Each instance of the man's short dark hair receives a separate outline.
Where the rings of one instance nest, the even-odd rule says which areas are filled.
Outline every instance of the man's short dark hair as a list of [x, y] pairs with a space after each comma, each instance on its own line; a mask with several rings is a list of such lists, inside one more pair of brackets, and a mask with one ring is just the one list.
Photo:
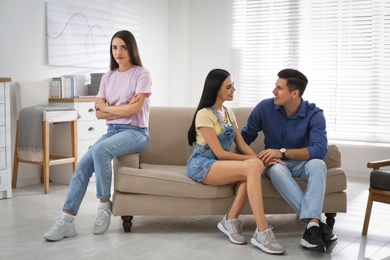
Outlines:
[[302, 96], [305, 90], [308, 83], [308, 79], [307, 78], [304, 74], [297, 70], [293, 69], [283, 69], [276, 75], [280, 78], [288, 80], [287, 81], [287, 85], [289, 89], [290, 92], [294, 90], [297, 90], [301, 93], [298, 95]]

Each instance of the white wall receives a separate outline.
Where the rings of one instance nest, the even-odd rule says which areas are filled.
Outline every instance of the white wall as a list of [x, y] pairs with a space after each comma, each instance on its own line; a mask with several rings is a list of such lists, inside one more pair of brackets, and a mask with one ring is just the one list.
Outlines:
[[[230, 43], [231, 39], [230, 28], [230, 1], [222, 0], [191, 0], [190, 39], [190, 80], [191, 82], [189, 92], [191, 99], [189, 104], [197, 107], [203, 87], [205, 77], [210, 70], [216, 68], [222, 68], [231, 71], [231, 47]], [[228, 106], [234, 106], [234, 102], [230, 102]]]
[[[231, 22], [230, 1], [223, 0], [90, 0], [51, 0], [57, 2], [80, 5], [110, 12], [112, 27], [112, 33], [121, 29], [128, 29], [134, 33], [139, 44], [141, 56], [145, 67], [150, 70], [153, 78], [153, 87], [151, 100], [153, 106], [196, 106], [202, 90], [205, 76], [211, 69], [219, 67], [231, 71], [233, 67], [230, 46], [230, 28]], [[13, 82], [18, 81], [30, 81], [43, 80], [49, 82], [50, 78], [65, 74], [86, 74], [87, 80], [90, 72], [104, 72], [109, 68], [99, 71], [88, 68], [56, 67], [47, 65], [46, 41], [45, 0], [1, 0], [0, 5], [0, 77], [11, 77]], [[367, 178], [369, 171], [366, 167], [366, 162], [370, 160], [390, 158], [390, 148], [371, 145], [361, 145], [339, 144], [343, 157], [343, 165], [349, 175]], [[32, 165], [22, 165], [18, 182], [18, 186], [37, 183], [39, 179], [37, 169], [31, 170]], [[15, 129], [15, 106], [12, 110], [13, 124], [12, 128], [13, 134]], [[14, 99], [12, 90], [10, 98]], [[35, 171], [36, 176], [29, 175]], [[233, 101], [229, 106], [235, 106]]]
[[224, 0], [170, 0], [169, 45], [170, 53], [169, 60], [170, 74], [169, 83], [169, 106], [197, 106], [203, 88], [204, 80], [207, 74], [211, 69], [218, 68], [231, 69], [230, 32], [230, 1]]
[[[346, 169], [347, 176], [351, 176], [365, 178], [368, 180], [371, 169], [367, 168], [367, 162], [373, 161], [380, 160], [390, 159], [390, 149], [389, 144], [383, 144], [363, 143], [355, 144], [357, 143], [339, 142], [333, 142], [337, 144], [341, 152], [342, 158], [342, 167]], [[387, 169], [390, 169], [388, 166]]]

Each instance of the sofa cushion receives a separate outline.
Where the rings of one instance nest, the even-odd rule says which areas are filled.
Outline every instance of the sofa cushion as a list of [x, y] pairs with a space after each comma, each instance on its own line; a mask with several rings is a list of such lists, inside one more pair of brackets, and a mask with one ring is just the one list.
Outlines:
[[141, 169], [137, 169], [126, 167], [119, 167], [116, 173], [115, 182], [115, 186], [116, 190], [127, 193], [146, 194], [176, 197], [195, 198], [203, 199], [218, 198], [227, 198], [234, 195], [234, 185], [214, 186], [205, 185], [191, 180], [186, 174], [186, 166], [163, 165], [149, 164], [144, 163], [140, 165]]
[[[186, 174], [186, 166], [148, 164], [144, 163], [140, 165], [141, 169], [137, 169], [126, 167], [119, 167], [118, 171], [120, 182], [116, 183], [117, 190], [122, 192], [142, 194], [170, 196], [176, 197], [199, 198], [226, 198], [233, 195], [234, 185], [218, 186], [210, 186], [195, 182], [188, 178]], [[327, 177], [326, 194], [336, 192], [340, 192], [346, 189], [347, 185], [346, 177], [342, 168], [334, 168], [327, 171]], [[271, 180], [263, 174], [262, 179], [262, 189], [264, 197], [280, 197], [280, 195], [273, 186]], [[305, 191], [307, 182], [300, 179], [296, 179], [299, 186]]]
[[[157, 195], [193, 198], [226, 198], [233, 195], [233, 185], [221, 186], [218, 187], [201, 184], [193, 181], [187, 177], [186, 166], [149, 164], [143, 163], [140, 165], [141, 169], [136, 169], [128, 167], [119, 167], [116, 173], [115, 180], [122, 180], [115, 183], [116, 189], [122, 192], [142, 194]], [[327, 176], [326, 194], [343, 191], [347, 188], [347, 182], [343, 168], [328, 169]], [[263, 196], [265, 197], [276, 198], [281, 196], [274, 188], [270, 179], [264, 175], [262, 176]], [[302, 190], [306, 190], [306, 182], [300, 179], [295, 179]]]
[[390, 191], [390, 171], [388, 170], [381, 169], [377, 170], [373, 170], [370, 175], [370, 187], [388, 191]]

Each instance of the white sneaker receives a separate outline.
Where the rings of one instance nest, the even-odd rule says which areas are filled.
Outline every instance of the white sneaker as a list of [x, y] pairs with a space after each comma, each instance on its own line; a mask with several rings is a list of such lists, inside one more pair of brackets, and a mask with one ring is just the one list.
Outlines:
[[111, 207], [111, 202], [109, 202], [110, 204], [110, 208], [103, 209], [99, 209], [93, 229], [93, 233], [96, 234], [102, 234], [109, 228], [111, 221], [111, 216], [112, 214], [110, 209]]
[[65, 238], [73, 237], [77, 235], [74, 224], [74, 221], [71, 222], [73, 223], [69, 223], [61, 219], [58, 219], [50, 229], [49, 231], [44, 234], [44, 238], [49, 241], [59, 241]]
[[251, 243], [259, 248], [265, 252], [271, 254], [284, 254], [286, 251], [282, 245], [277, 241], [272, 230], [273, 228], [270, 226], [265, 230], [259, 233], [257, 228], [251, 240]]
[[227, 215], [225, 215], [222, 220], [218, 223], [217, 228], [218, 226], [219, 230], [226, 234], [229, 237], [230, 241], [236, 244], [246, 244], [247, 242], [246, 237], [242, 234], [242, 230], [243, 222], [241, 219], [234, 218], [231, 220], [227, 220]]

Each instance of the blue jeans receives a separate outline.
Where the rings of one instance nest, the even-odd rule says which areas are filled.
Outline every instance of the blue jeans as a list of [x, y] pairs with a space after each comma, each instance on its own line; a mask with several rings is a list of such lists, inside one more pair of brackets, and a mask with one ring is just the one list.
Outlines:
[[[284, 161], [286, 166], [278, 164], [265, 168], [264, 172], [271, 180], [275, 188], [299, 216], [302, 223], [307, 223], [309, 218], [315, 218], [321, 220], [322, 211], [326, 185], [326, 176], [327, 168], [325, 162], [319, 159], [312, 159], [308, 161], [300, 161], [288, 159]], [[293, 178], [299, 178], [307, 181], [307, 188], [305, 194], [301, 189]]]
[[125, 124], [108, 125], [107, 133], [100, 138], [85, 154], [78, 163], [71, 181], [63, 209], [71, 212], [77, 215], [79, 208], [87, 189], [88, 184], [93, 173], [95, 172], [97, 193], [96, 195], [98, 199], [109, 200], [111, 196], [112, 170], [112, 158], [131, 153], [140, 152], [144, 150], [149, 145], [149, 136], [148, 129]]

